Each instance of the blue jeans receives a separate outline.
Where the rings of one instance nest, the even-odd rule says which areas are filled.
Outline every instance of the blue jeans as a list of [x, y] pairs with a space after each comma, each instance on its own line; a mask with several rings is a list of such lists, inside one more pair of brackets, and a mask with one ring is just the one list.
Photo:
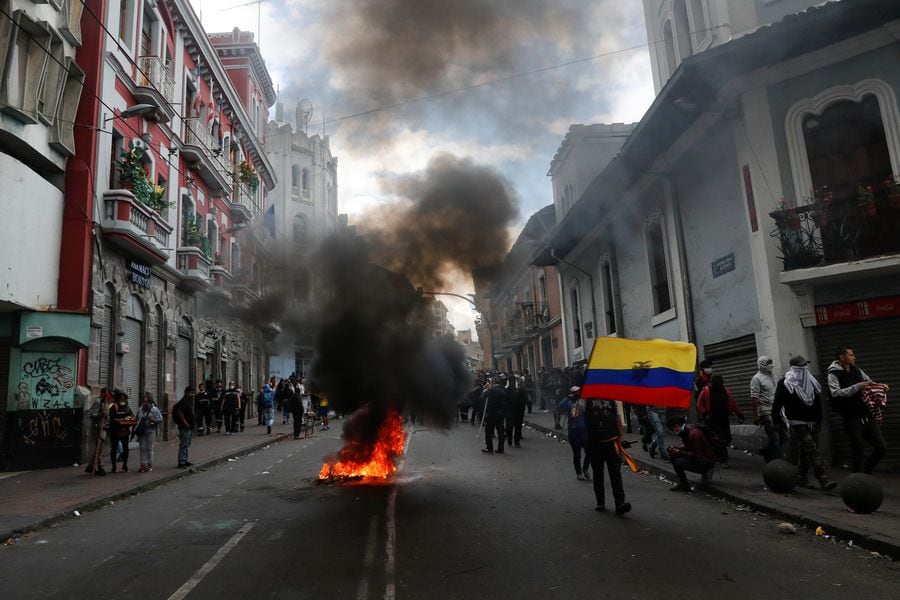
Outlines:
[[688, 481], [685, 472], [688, 471], [700, 474], [704, 474], [712, 468], [712, 464], [708, 462], [692, 456], [679, 456], [671, 460], [677, 475], [679, 482], [688, 485]]
[[[573, 455], [573, 462], [576, 474], [582, 474], [587, 472], [590, 466], [590, 457], [586, 450], [586, 446], [587, 438], [585, 429], [568, 428], [568, 434], [569, 442]], [[585, 450], [584, 459], [582, 463], [582, 450]]]
[[664, 432], [665, 431], [660, 414], [655, 410], [648, 410], [648, 418], [653, 428], [654, 432], [652, 436], [652, 441], [650, 447], [651, 451], [655, 448], [662, 460], [668, 460], [668, 452], [667, 454]]
[[192, 435], [192, 430], [188, 428], [179, 428], [178, 431], [179, 440], [178, 457], [178, 466], [185, 465], [188, 461], [188, 450], [191, 443]]

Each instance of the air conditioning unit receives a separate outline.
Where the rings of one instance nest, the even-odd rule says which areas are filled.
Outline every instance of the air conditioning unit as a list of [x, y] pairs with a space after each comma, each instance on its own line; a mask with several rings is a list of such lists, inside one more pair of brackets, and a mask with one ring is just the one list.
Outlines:
[[132, 149], [138, 148], [143, 150], [147, 150], [147, 144], [140, 138], [133, 138], [131, 141], [131, 145]]

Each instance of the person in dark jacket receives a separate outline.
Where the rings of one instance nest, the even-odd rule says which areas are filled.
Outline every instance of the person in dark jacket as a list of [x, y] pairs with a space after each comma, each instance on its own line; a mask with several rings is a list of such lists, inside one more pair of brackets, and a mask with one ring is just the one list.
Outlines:
[[483, 423], [484, 417], [484, 411], [485, 397], [486, 393], [489, 388], [487, 383], [483, 380], [479, 378], [475, 383], [469, 392], [468, 396], [472, 406], [472, 416], [470, 422], [472, 426]]
[[172, 413], [173, 421], [177, 427], [179, 439], [178, 458], [178, 468], [184, 468], [192, 466], [188, 459], [188, 453], [195, 424], [195, 416], [193, 408], [195, 395], [192, 387], [186, 386], [183, 397], [173, 406]]
[[220, 407], [220, 411], [223, 416], [225, 421], [226, 435], [230, 435], [236, 433], [238, 428], [238, 421], [240, 406], [240, 394], [234, 382], [230, 381], [228, 387], [222, 396]]
[[733, 414], [737, 416], [741, 424], [744, 420], [743, 415], [738, 408], [730, 391], [725, 385], [721, 375], [712, 375], [709, 385], [705, 386], [701, 391], [697, 401], [697, 409], [703, 420], [714, 432], [718, 440], [715, 446], [719, 462], [723, 468], [728, 468], [728, 447], [732, 440], [729, 418]]
[[510, 382], [510, 388], [508, 389], [509, 405], [509, 409], [507, 415], [506, 426], [507, 446], [521, 448], [522, 430], [528, 402], [528, 393], [526, 389], [523, 377], [515, 376]]
[[304, 417], [304, 408], [301, 393], [299, 389], [295, 389], [284, 401], [286, 407], [285, 411], [293, 415], [293, 438], [300, 440]]
[[196, 414], [198, 425], [197, 435], [203, 435], [205, 430], [205, 434], [210, 435], [213, 422], [213, 403], [209, 392], [206, 391], [205, 383], [198, 383], [198, 391], [195, 396]]
[[221, 411], [221, 405], [224, 395], [225, 389], [221, 380], [217, 380], [215, 383], [215, 387], [211, 394], [211, 401], [213, 408], [218, 433], [221, 433], [223, 422], [223, 415]]
[[584, 413], [588, 455], [594, 471], [593, 484], [596, 502], [595, 510], [602, 512], [606, 510], [603, 465], [606, 465], [615, 504], [615, 515], [623, 516], [632, 509], [631, 504], [625, 501], [625, 496], [621, 473], [622, 460], [619, 451], [619, 443], [622, 433], [620, 420], [616, 402], [609, 400], [589, 398], [584, 400]]
[[[833, 490], [837, 484], [828, 477], [827, 465], [819, 450], [818, 438], [819, 428], [822, 418], [821, 386], [809, 370], [809, 361], [800, 355], [796, 355], [790, 361], [790, 368], [776, 386], [773, 414], [780, 414], [783, 407], [792, 436], [791, 445], [793, 459], [799, 468], [799, 481], [802, 486], [809, 487], [807, 476], [809, 467], [813, 467], [814, 473], [823, 491]], [[781, 424], [775, 423], [777, 431]]]
[[505, 375], [495, 379], [491, 387], [486, 394], [484, 411], [485, 437], [485, 447], [481, 452], [494, 453], [493, 444], [493, 437], [495, 430], [498, 438], [498, 446], [497, 453], [503, 454], [505, 437], [504, 424], [509, 405], [508, 393], [506, 388], [508, 381]]
[[113, 394], [114, 405], [109, 409], [110, 434], [112, 439], [111, 460], [112, 465], [111, 470], [114, 474], [117, 470], [117, 442], [121, 443], [122, 471], [128, 472], [129, 442], [131, 428], [135, 423], [136, 419], [132, 410], [127, 403], [128, 395], [120, 390], [115, 390]]
[[670, 430], [681, 438], [683, 446], [666, 449], [678, 479], [678, 483], [669, 490], [671, 491], [682, 492], [691, 492], [691, 487], [686, 476], [687, 471], [700, 474], [702, 483], [706, 485], [711, 479], [714, 465], [717, 457], [714, 445], [702, 427], [686, 424], [683, 417], [673, 416], [668, 419], [667, 425]]
[[[571, 389], [569, 394], [560, 404], [559, 408], [567, 414], [567, 424], [569, 444], [573, 455], [573, 463], [576, 474], [577, 480], [590, 480], [589, 468], [590, 464], [590, 457], [586, 450], [587, 436], [584, 415], [584, 402], [579, 399], [578, 392], [580, 388], [576, 386]], [[584, 457], [582, 461], [582, 453], [584, 449]]]
[[[832, 408], [840, 412], [845, 430], [851, 442], [852, 462], [852, 471], [870, 474], [886, 453], [887, 447], [881, 428], [879, 415], [875, 416], [863, 396], [871, 394], [877, 389], [884, 394], [889, 390], [888, 384], [879, 384], [875, 382], [857, 366], [854, 350], [848, 347], [840, 347], [835, 352], [836, 360], [828, 367], [827, 374], [829, 391], [832, 401]], [[872, 452], [864, 462], [864, 441], [872, 446]]]

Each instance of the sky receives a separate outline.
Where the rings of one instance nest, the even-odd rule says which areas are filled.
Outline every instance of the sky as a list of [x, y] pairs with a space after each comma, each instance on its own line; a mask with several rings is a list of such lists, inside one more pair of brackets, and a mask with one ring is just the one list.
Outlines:
[[[291, 120], [298, 100], [307, 97], [315, 107], [308, 131], [330, 135], [332, 153], [338, 157], [339, 211], [349, 215], [351, 223], [365, 227], [374, 212], [389, 210], [399, 200], [396, 182], [425, 173], [434, 158], [445, 153], [493, 171], [504, 181], [519, 210], [508, 224], [510, 244], [529, 216], [553, 201], [548, 166], [571, 124], [638, 122], [654, 98], [648, 47], [640, 0], [262, 0], [192, 0], [208, 32], [230, 31], [235, 26], [258, 33], [257, 40], [285, 108], [285, 120]], [[472, 329], [475, 314], [465, 301], [442, 297], [456, 329]], [[465, 295], [475, 290], [464, 273], [451, 273], [444, 290]]]

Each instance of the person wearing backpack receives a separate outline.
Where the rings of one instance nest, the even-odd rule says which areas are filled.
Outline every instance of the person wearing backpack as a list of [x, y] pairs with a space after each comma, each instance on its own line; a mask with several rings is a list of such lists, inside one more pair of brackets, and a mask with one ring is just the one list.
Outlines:
[[192, 387], [187, 386], [184, 392], [184, 396], [173, 406], [172, 413], [173, 422], [177, 426], [179, 439], [178, 458], [178, 468], [186, 468], [193, 465], [188, 460], [188, 453], [191, 441], [195, 423], [194, 406], [194, 391]]
[[593, 485], [596, 502], [595, 510], [602, 512], [606, 511], [603, 466], [606, 465], [615, 507], [615, 514], [621, 518], [633, 508], [626, 500], [621, 472], [622, 459], [621, 448], [622, 430], [616, 401], [596, 398], [586, 398], [584, 402], [584, 416], [587, 435], [587, 449], [594, 472]]
[[[584, 417], [584, 401], [579, 398], [580, 387], [574, 386], [570, 389], [570, 393], [560, 404], [560, 410], [564, 411], [567, 416], [569, 444], [573, 455], [573, 463], [576, 474], [577, 480], [590, 480], [589, 470], [590, 464], [590, 457], [586, 450], [587, 436]], [[582, 453], [583, 449], [585, 453], [582, 462]]]
[[138, 437], [140, 452], [140, 467], [138, 472], [151, 472], [154, 453], [154, 448], [157, 432], [157, 426], [163, 419], [161, 412], [154, 402], [150, 392], [145, 392], [137, 417], [137, 423], [132, 433], [132, 437]]
[[266, 384], [263, 388], [262, 397], [260, 403], [262, 410], [264, 421], [267, 426], [267, 434], [271, 434], [274, 422], [275, 410], [275, 395], [270, 385]]

